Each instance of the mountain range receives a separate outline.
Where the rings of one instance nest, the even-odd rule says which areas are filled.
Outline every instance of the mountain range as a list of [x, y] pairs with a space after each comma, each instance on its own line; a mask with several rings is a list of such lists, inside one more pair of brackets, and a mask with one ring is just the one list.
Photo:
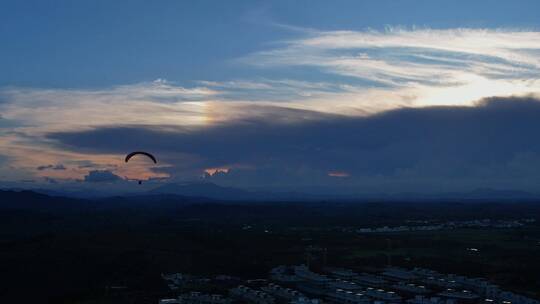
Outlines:
[[16, 191], [2, 191], [2, 200], [12, 198], [16, 196], [20, 199], [27, 199], [52, 201], [60, 205], [71, 199], [78, 199], [82, 201], [102, 201], [112, 197], [120, 198], [134, 202], [151, 200], [184, 201], [196, 202], [203, 201], [326, 201], [491, 201], [506, 201], [535, 200], [540, 199], [540, 195], [524, 191], [506, 190], [497, 190], [486, 188], [478, 189], [468, 192], [452, 192], [429, 194], [419, 193], [377, 194], [355, 195], [335, 195], [313, 194], [301, 192], [290, 192], [252, 191], [231, 187], [226, 187], [207, 182], [199, 182], [197, 183], [173, 183], [161, 185], [143, 192], [111, 195], [104, 193], [100, 195], [82, 190], [71, 192], [58, 190], [36, 189], [31, 191], [18, 189], [10, 189]]

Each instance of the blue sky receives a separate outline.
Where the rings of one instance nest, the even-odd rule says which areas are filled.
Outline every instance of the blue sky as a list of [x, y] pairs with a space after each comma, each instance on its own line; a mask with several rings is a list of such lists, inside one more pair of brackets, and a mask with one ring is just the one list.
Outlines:
[[0, 85], [9, 85], [49, 87], [95, 87], [149, 81], [159, 78], [189, 83], [195, 80], [225, 80], [236, 77], [247, 77], [261, 73], [230, 64], [229, 60], [266, 48], [277, 41], [293, 37], [298, 34], [286, 26], [324, 30], [346, 30], [383, 29], [387, 26], [446, 28], [517, 28], [538, 29], [540, 21], [539, 15], [540, 5], [537, 1], [324, 1], [161, 1], [157, 2], [139, 1], [6, 1], [0, 3], [0, 40], [2, 44], [0, 62], [3, 71], [0, 76]]
[[[540, 82], [540, 3], [536, 1], [81, 1], [1, 1], [0, 12], [0, 184], [39, 187], [80, 187], [89, 176], [112, 176], [108, 183], [122, 190], [132, 186], [130, 180], [151, 179], [158, 183], [205, 179], [230, 186], [284, 190], [322, 186], [337, 192], [347, 190], [357, 193], [391, 191], [458, 191], [486, 187], [540, 191], [531, 181], [539, 177], [540, 150], [532, 141], [540, 126], [529, 113], [538, 113]], [[139, 160], [128, 166], [122, 163], [122, 156], [132, 149], [153, 150], [161, 161], [157, 167]], [[506, 136], [493, 137], [495, 131]]]

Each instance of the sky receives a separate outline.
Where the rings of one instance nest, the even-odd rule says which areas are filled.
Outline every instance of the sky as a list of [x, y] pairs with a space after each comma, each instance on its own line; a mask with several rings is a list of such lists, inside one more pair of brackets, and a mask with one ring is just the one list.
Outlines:
[[[540, 194], [540, 25], [540, 2], [532, 1], [220, 1], [0, 1], [0, 187], [78, 189], [132, 189], [140, 179], [147, 185], [203, 181], [247, 189], [365, 194], [379, 193], [471, 191], [480, 188], [523, 190]], [[123, 156], [138, 149], [155, 154], [158, 165], [140, 156], [126, 164]]]

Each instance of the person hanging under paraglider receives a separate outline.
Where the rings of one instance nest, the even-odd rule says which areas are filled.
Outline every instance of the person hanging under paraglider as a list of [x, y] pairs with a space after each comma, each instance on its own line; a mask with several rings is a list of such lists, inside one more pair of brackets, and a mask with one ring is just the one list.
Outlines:
[[[147, 152], [141, 151], [136, 151], [129, 153], [125, 158], [125, 162], [128, 163], [131, 158], [136, 155], [143, 155], [151, 159], [154, 163], [155, 164], [157, 164], [157, 161], [155, 157], [151, 154]], [[139, 180], [138, 183], [140, 185], [142, 184], [142, 180]]]

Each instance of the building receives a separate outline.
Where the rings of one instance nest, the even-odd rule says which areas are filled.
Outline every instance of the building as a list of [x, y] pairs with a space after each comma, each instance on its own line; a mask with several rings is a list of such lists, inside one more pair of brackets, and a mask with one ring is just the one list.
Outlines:
[[179, 304], [181, 303], [179, 299], [160, 299], [159, 302], [159, 304]]
[[248, 303], [257, 304], [274, 304], [275, 300], [272, 296], [262, 291], [252, 289], [246, 286], [241, 285], [237, 287], [232, 289], [231, 289], [229, 293], [231, 297], [240, 300], [244, 301]]
[[291, 283], [296, 283], [301, 281], [301, 279], [296, 276], [293, 267], [289, 267], [281, 265], [272, 269], [270, 272], [270, 279], [279, 282], [293, 284]]
[[271, 283], [266, 286], [261, 288], [262, 290], [263, 291], [272, 296], [278, 298], [284, 299], [290, 301], [303, 297], [304, 297], [304, 295], [297, 291], [293, 289], [283, 287], [276, 284]]
[[163, 299], [159, 301], [159, 304], [229, 304], [233, 301], [220, 295], [215, 295], [205, 294], [198, 292], [193, 292], [189, 293], [180, 295], [177, 299]]
[[400, 303], [402, 299], [399, 295], [392, 291], [387, 291], [379, 288], [379, 289], [369, 287], [365, 290], [365, 294], [370, 297], [374, 299], [383, 301], [387, 303]]
[[455, 304], [456, 302], [455, 300], [451, 299], [443, 299], [439, 297], [425, 297], [420, 295], [416, 295], [413, 299], [406, 300], [408, 304]]
[[308, 269], [306, 265], [301, 265], [299, 266], [294, 266], [294, 271], [296, 276], [302, 281], [297, 284], [297, 288], [301, 291], [306, 293], [315, 295], [322, 296], [326, 294], [328, 290], [328, 284], [333, 280], [324, 275], [313, 272]]
[[391, 280], [400, 281], [410, 281], [414, 280], [418, 278], [414, 273], [405, 269], [396, 267], [387, 267], [382, 274], [385, 277]]
[[337, 289], [337, 290], [328, 294], [328, 300], [334, 303], [357, 304], [371, 304], [371, 299], [367, 296], [365, 294], [341, 289]]
[[322, 304], [323, 302], [319, 299], [310, 299], [305, 297], [301, 297], [299, 298], [294, 300], [289, 303], [292, 304]]
[[501, 291], [497, 297], [497, 298], [501, 303], [506, 304], [540, 304], [540, 301], [511, 292], [507, 291]]
[[423, 285], [417, 285], [413, 283], [409, 283], [399, 282], [396, 284], [392, 285], [392, 289], [393, 289], [407, 293], [417, 295], [423, 295], [431, 293], [432, 291], [428, 289]]
[[448, 290], [438, 293], [439, 296], [449, 299], [451, 299], [455, 300], [460, 303], [473, 303], [480, 299], [480, 296], [470, 291], [466, 290], [462, 290], [446, 289]]
[[365, 273], [361, 273], [355, 277], [354, 281], [359, 284], [364, 286], [375, 287], [382, 287], [388, 284], [388, 282], [381, 277], [379, 276]]
[[333, 277], [345, 280], [349, 280], [349, 281], [355, 278], [358, 274], [349, 269], [339, 268], [325, 268], [325, 271], [329, 273]]
[[331, 289], [340, 289], [353, 291], [362, 289], [360, 288], [362, 287], [354, 282], [338, 279], [334, 281], [330, 281], [327, 286]]
[[297, 277], [303, 280], [308, 281], [320, 283], [327, 283], [332, 280], [325, 275], [320, 274], [310, 271], [306, 265], [300, 265], [298, 266], [294, 266], [294, 272]]

